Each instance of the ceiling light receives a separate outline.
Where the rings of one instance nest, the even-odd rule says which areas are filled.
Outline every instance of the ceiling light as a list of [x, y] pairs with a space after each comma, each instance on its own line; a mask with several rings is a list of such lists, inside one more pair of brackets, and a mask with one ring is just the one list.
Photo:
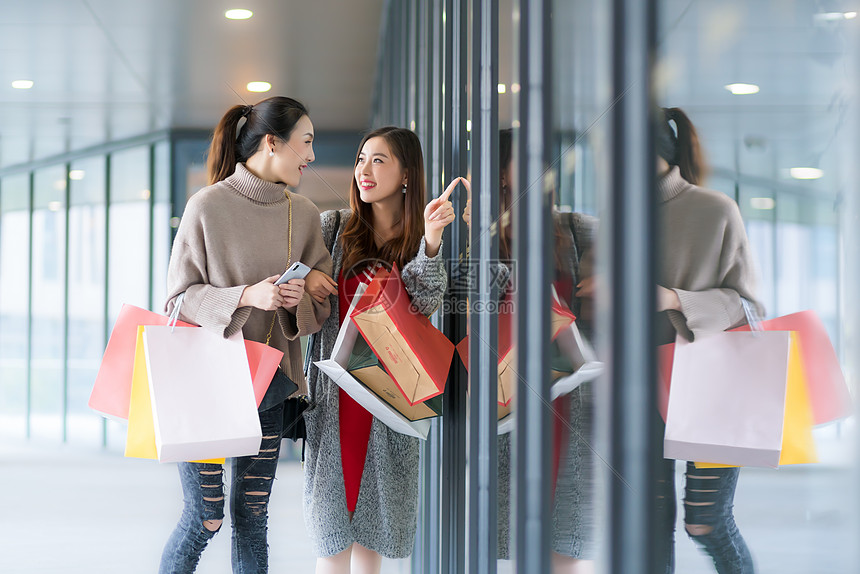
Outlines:
[[84, 179], [85, 175], [85, 171], [83, 170], [71, 170], [69, 173], [69, 179], [74, 180], [80, 180]]
[[18, 89], [28, 89], [33, 88], [34, 82], [30, 80], [16, 80], [11, 83], [13, 88]]
[[829, 22], [840, 21], [846, 19], [851, 19], [856, 17], [857, 13], [855, 12], [848, 12], [844, 13], [840, 12], [827, 12], [825, 13], [817, 13], [813, 15], [814, 20], [821, 22]]
[[773, 210], [775, 207], [775, 199], [768, 197], [754, 197], [750, 199], [750, 205], [753, 209], [762, 210]]
[[225, 17], [229, 19], [236, 20], [242, 20], [252, 18], [253, 12], [249, 10], [245, 9], [230, 9], [225, 12]]
[[513, 128], [520, 128], [521, 125], [519, 121], [517, 120], [513, 120], [511, 125], [512, 125]]
[[519, 93], [521, 86], [520, 88], [520, 84], [516, 83], [512, 83], [511, 86], [511, 92], [514, 93]]
[[471, 132], [472, 125], [471, 120], [467, 120], [466, 123], [466, 130], [467, 132]]
[[800, 180], [810, 180], [822, 178], [824, 172], [821, 169], [813, 167], [794, 167], [789, 170], [791, 177]]
[[56, 212], [61, 210], [63, 206], [62, 202], [58, 201], [50, 201], [47, 206], [49, 210], [49, 211]]
[[725, 89], [726, 89], [735, 95], [749, 95], [759, 93], [760, 87], [754, 84], [736, 83], [725, 85]]
[[253, 92], [268, 92], [271, 88], [271, 84], [267, 82], [257, 81], [249, 82], [246, 87], [248, 91]]
[[151, 191], [148, 189], [143, 189], [141, 193], [141, 199], [147, 200], [150, 199], [151, 195]]
[[500, 83], [499, 85], [498, 83], [498, 92], [499, 94], [503, 94], [506, 93], [506, 86], [504, 83]]

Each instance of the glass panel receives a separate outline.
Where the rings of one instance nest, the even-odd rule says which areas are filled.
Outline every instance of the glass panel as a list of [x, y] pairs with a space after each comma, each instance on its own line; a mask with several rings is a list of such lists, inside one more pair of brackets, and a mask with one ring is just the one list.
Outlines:
[[32, 275], [32, 320], [31, 411], [32, 436], [59, 441], [63, 439], [64, 377], [64, 313], [66, 234], [66, 166], [55, 166], [36, 171], [34, 179], [34, 200], [32, 226], [33, 240]]
[[105, 291], [106, 205], [105, 157], [96, 157], [72, 162], [70, 173], [68, 321], [68, 441], [98, 446], [102, 440], [102, 418], [89, 409], [87, 404], [106, 344], [104, 319]]
[[169, 144], [165, 141], [155, 145], [155, 200], [153, 216], [153, 268], [152, 273], [153, 311], [161, 312], [166, 298], [166, 289], [168, 261], [170, 253], [172, 236], [170, 222], [172, 204], [170, 196], [170, 161]]
[[30, 258], [29, 253], [30, 217], [29, 209], [30, 197], [30, 178], [28, 173], [4, 178], [0, 182], [0, 436], [11, 438], [22, 438], [26, 435], [27, 403], [28, 307]]
[[[129, 304], [149, 309], [150, 287], [150, 161], [149, 147], [139, 147], [110, 155], [110, 203], [108, 209], [108, 262], [108, 322], [112, 327], [123, 304]], [[108, 424], [108, 441], [111, 448], [123, 449], [125, 434], [123, 427]]]
[[[698, 130], [713, 175], [703, 185], [726, 193], [738, 201], [759, 278], [756, 295], [765, 306], [768, 319], [811, 308], [820, 317], [853, 385], [855, 368], [851, 354], [840, 353], [856, 343], [857, 305], [848, 294], [856, 290], [858, 280], [855, 227], [857, 214], [856, 103], [841, 98], [856, 85], [857, 15], [838, 3], [809, 3], [729, 0], [717, 3], [660, 1], [660, 53], [656, 81], [660, 104], [684, 109]], [[813, 430], [819, 464], [783, 466], [778, 471], [749, 466], [738, 471], [737, 488], [717, 490], [729, 511], [710, 518], [717, 529], [733, 520], [740, 533], [730, 544], [714, 546], [713, 554], [733, 556], [738, 548], [748, 548], [757, 570], [790, 573], [856, 570], [857, 494], [847, 485], [856, 483], [855, 419], [821, 425]], [[676, 571], [688, 572], [713, 571], [712, 559], [684, 536], [676, 534]], [[676, 475], [679, 514], [677, 532], [683, 532], [685, 502], [690, 486], [679, 463]], [[732, 191], [732, 183], [737, 181], [737, 197]]]

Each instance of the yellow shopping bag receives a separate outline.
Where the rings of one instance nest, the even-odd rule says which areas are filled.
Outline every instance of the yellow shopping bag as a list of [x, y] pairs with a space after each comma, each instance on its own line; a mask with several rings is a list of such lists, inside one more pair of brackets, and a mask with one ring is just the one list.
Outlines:
[[[797, 332], [792, 332], [791, 337], [788, 376], [786, 388], [785, 416], [784, 418], [782, 447], [779, 460], [779, 465], [802, 464], [818, 462], [817, 455], [812, 434], [813, 417], [804, 363], [799, 349]], [[703, 463], [695, 462], [696, 468], [726, 468], [731, 466], [712, 463]]]
[[[144, 326], [138, 326], [128, 416], [128, 430], [126, 440], [125, 457], [157, 460], [157, 456], [151, 400], [144, 351], [143, 334]], [[207, 463], [224, 464], [225, 458], [197, 461]]]

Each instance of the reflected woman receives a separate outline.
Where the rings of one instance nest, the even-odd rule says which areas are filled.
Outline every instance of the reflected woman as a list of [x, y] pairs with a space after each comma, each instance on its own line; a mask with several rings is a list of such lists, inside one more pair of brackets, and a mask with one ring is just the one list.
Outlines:
[[[762, 307], [756, 303], [754, 262], [738, 205], [726, 195], [699, 187], [706, 170], [695, 127], [685, 113], [678, 108], [662, 109], [658, 132], [658, 193], [662, 251], [658, 292], [658, 309], [660, 313], [661, 343], [674, 342], [676, 334], [691, 340], [702, 334], [723, 331], [747, 323], [742, 298], [757, 305], [761, 316]], [[740, 468], [696, 469], [692, 462], [687, 462], [684, 500], [686, 532], [710, 555], [719, 574], [751, 574], [754, 570], [751, 554], [734, 520], [732, 505]], [[666, 572], [674, 572], [673, 538], [675, 519], [674, 461], [664, 461], [657, 502], [664, 516], [667, 534]]]

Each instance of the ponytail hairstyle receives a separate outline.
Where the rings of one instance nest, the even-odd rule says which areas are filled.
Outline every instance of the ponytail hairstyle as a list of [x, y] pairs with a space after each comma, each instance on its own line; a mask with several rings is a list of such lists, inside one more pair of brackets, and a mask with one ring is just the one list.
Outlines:
[[407, 183], [406, 192], [402, 194], [403, 205], [401, 234], [378, 248], [374, 240], [372, 205], [361, 201], [358, 185], [353, 176], [350, 188], [350, 205], [353, 215], [347, 222], [340, 238], [343, 254], [343, 275], [360, 272], [368, 260], [379, 260], [389, 265], [395, 262], [401, 270], [417, 254], [424, 231], [424, 212], [426, 188], [421, 143], [416, 134], [410, 130], [389, 126], [372, 131], [365, 136], [360, 144], [356, 155], [355, 166], [366, 142], [373, 138], [382, 137], [388, 145], [392, 154], [406, 172]]
[[[657, 153], [672, 166], [677, 165], [680, 169], [680, 175], [688, 182], [695, 185], [701, 185], [707, 174], [708, 170], [700, 144], [697, 132], [689, 117], [679, 108], [662, 108], [663, 116], [658, 133], [657, 142]], [[677, 130], [673, 130], [670, 122], [674, 122]]]
[[[244, 162], [258, 151], [261, 140], [269, 133], [287, 142], [299, 119], [309, 114], [306, 107], [294, 99], [281, 96], [275, 96], [261, 101], [254, 105], [236, 105], [229, 109], [217, 125], [208, 151], [207, 168], [209, 185], [222, 181], [234, 173], [236, 162]], [[243, 117], [247, 120], [237, 132], [238, 124]]]

